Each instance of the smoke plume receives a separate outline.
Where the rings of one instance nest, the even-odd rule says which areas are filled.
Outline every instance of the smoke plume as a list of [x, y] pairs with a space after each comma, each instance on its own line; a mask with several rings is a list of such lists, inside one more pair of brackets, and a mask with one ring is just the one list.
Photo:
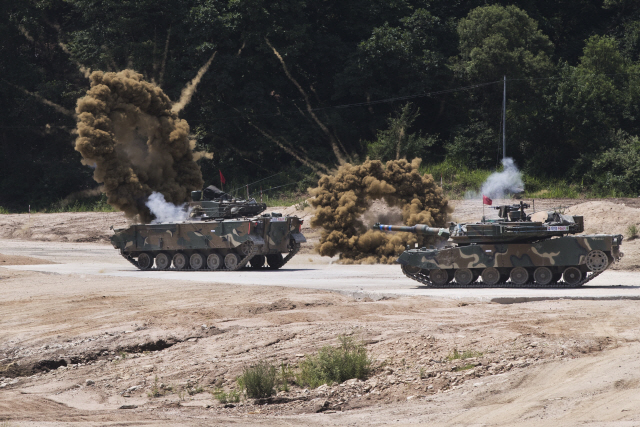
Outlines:
[[483, 184], [481, 188], [481, 194], [487, 196], [492, 199], [500, 199], [505, 197], [505, 195], [518, 193], [523, 191], [524, 187], [521, 173], [516, 166], [512, 158], [506, 158], [502, 160], [503, 167], [503, 171], [491, 174]]
[[173, 105], [172, 112], [179, 113], [190, 101], [192, 97], [196, 90], [197, 86], [200, 82], [202, 78], [210, 66], [217, 52], [214, 52], [210, 58], [200, 69], [194, 78], [183, 88], [179, 101]]
[[189, 127], [186, 121], [180, 119], [172, 109], [171, 101], [161, 88], [144, 80], [142, 75], [129, 69], [117, 73], [96, 71], [90, 75], [90, 88], [85, 96], [79, 99], [76, 110], [78, 136], [75, 148], [83, 156], [83, 163], [94, 167], [94, 180], [103, 184], [109, 204], [123, 211], [129, 218], [139, 214], [141, 221], [148, 222], [153, 219], [153, 215], [145, 203], [153, 191], [161, 193], [168, 202], [179, 205], [190, 199], [190, 192], [201, 188], [203, 184], [200, 168], [195, 162], [189, 139]]
[[149, 197], [146, 205], [155, 217], [155, 219], [151, 223], [153, 224], [167, 222], [185, 221], [189, 216], [190, 208], [189, 210], [186, 204], [180, 205], [175, 205], [166, 201], [164, 197], [161, 193], [153, 192]]
[[423, 243], [423, 237], [408, 233], [386, 233], [366, 228], [362, 221], [363, 215], [375, 199], [382, 199], [390, 206], [399, 206], [402, 212], [402, 221], [405, 225], [426, 224], [433, 226], [443, 226], [450, 210], [441, 189], [437, 187], [431, 175], [421, 175], [418, 169], [422, 159], [415, 159], [411, 162], [403, 159], [389, 161], [385, 164], [377, 160], [368, 160], [361, 165], [343, 164], [334, 174], [321, 176], [317, 188], [309, 190], [315, 197], [310, 203], [316, 208], [315, 215], [311, 221], [312, 227], [322, 227], [321, 239], [317, 249], [322, 256], [333, 256], [339, 253], [342, 263], [392, 263], [408, 244]]

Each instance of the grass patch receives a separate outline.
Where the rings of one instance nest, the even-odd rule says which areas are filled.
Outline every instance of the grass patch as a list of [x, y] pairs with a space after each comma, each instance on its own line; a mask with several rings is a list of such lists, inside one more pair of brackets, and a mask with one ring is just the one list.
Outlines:
[[193, 387], [188, 387], [186, 390], [189, 395], [191, 396], [204, 392], [204, 388], [200, 385], [197, 385]]
[[158, 379], [158, 378], [157, 374], [155, 377], [153, 386], [152, 386], [150, 391], [147, 393], [150, 398], [156, 398], [164, 395], [164, 390], [160, 387]]
[[336, 348], [329, 346], [322, 347], [316, 355], [308, 356], [300, 363], [300, 370], [295, 381], [301, 385], [305, 385], [314, 388], [323, 384], [340, 383], [353, 378], [364, 379], [369, 374], [372, 362], [369, 358], [363, 343], [356, 343], [352, 338], [343, 336], [338, 338], [340, 339], [340, 346]]
[[[0, 214], [8, 214], [10, 213], [8, 209], [1, 206], [0, 207]], [[1, 423], [0, 425], [1, 427]]]
[[638, 236], [638, 227], [634, 224], [632, 224], [627, 227], [627, 239], [630, 240], [636, 239]]
[[[539, 199], [562, 198], [572, 199], [581, 198], [637, 197], [637, 194], [627, 194], [612, 186], [605, 187], [596, 184], [589, 186], [583, 182], [570, 182], [562, 179], [537, 177], [523, 173], [522, 177], [525, 191], [521, 197], [528, 199]], [[442, 182], [442, 187], [446, 196], [451, 199], [462, 199], [467, 192], [479, 192], [483, 183], [495, 171], [486, 169], [471, 169], [462, 164], [456, 164], [448, 159], [440, 163], [421, 165], [419, 172], [431, 174], [438, 185]]]
[[[307, 193], [295, 192], [285, 192], [281, 193], [268, 195], [264, 193], [262, 201], [269, 207], [290, 206], [296, 205], [302, 207], [303, 210], [306, 202], [307, 206], [309, 204], [305, 201], [311, 196]], [[256, 198], [259, 202], [259, 194]]]
[[272, 396], [275, 392], [274, 388], [276, 384], [276, 375], [277, 377], [276, 367], [266, 362], [262, 362], [243, 369], [243, 374], [238, 378], [237, 382], [241, 389], [245, 391], [246, 395], [250, 398], [264, 398]]
[[107, 199], [105, 194], [101, 194], [101, 195], [70, 201], [61, 200], [53, 204], [48, 208], [43, 211], [46, 213], [80, 212], [116, 212], [117, 210], [107, 203]]
[[222, 390], [218, 389], [211, 392], [214, 398], [218, 400], [222, 404], [232, 403], [236, 403], [240, 402], [240, 397], [241, 395], [239, 391], [235, 390], [229, 392], [225, 392]]
[[451, 353], [445, 358], [449, 361], [458, 360], [462, 360], [475, 357], [479, 357], [483, 354], [480, 352], [469, 350], [464, 351], [460, 352], [456, 349], [454, 349], [452, 353]]

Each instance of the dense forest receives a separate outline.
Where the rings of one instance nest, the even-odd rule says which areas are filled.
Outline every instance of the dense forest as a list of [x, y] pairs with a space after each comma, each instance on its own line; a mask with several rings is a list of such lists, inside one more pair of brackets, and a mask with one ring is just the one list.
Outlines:
[[43, 208], [76, 192], [97, 188], [90, 167], [82, 164], [80, 154], [74, 150], [76, 101], [87, 92], [89, 71], [133, 69], [161, 87], [173, 101], [215, 52], [215, 57], [180, 116], [187, 121], [198, 148], [214, 154], [199, 160], [205, 182], [217, 184], [219, 169], [234, 186], [279, 174], [263, 185], [312, 184], [317, 176], [344, 162], [361, 162], [367, 157], [383, 160], [422, 157], [424, 165], [445, 162], [458, 167], [497, 169], [502, 155], [502, 114], [503, 80], [507, 76], [506, 151], [527, 174], [616, 190], [625, 195], [640, 194], [640, 3], [633, 0], [514, 0], [510, 1], [452, 0], [27, 0], [0, 2], [0, 207], [23, 211], [27, 204]]

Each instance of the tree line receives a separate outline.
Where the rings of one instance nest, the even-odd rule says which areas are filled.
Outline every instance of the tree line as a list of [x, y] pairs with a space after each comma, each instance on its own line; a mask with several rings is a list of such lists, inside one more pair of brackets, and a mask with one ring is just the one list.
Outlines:
[[387, 0], [312, 1], [306, 0], [31, 0], [0, 3], [0, 206], [23, 210], [26, 205], [45, 206], [70, 194], [96, 187], [90, 166], [83, 165], [73, 148], [76, 100], [88, 89], [87, 75], [91, 70], [114, 71], [131, 68], [160, 86], [173, 100], [216, 51], [216, 55], [191, 101], [179, 115], [188, 121], [198, 149], [213, 152], [213, 159], [199, 160], [206, 183], [217, 183], [219, 169], [237, 185], [279, 173], [270, 186], [298, 180], [304, 186], [342, 162], [362, 162], [367, 156], [384, 160], [421, 157], [424, 163], [448, 162], [473, 168], [498, 168], [502, 154], [502, 112], [503, 78], [507, 78], [506, 151], [527, 174], [616, 190], [629, 196], [640, 194], [640, 110], [640, 4], [631, 0], [520, 0], [513, 1]]

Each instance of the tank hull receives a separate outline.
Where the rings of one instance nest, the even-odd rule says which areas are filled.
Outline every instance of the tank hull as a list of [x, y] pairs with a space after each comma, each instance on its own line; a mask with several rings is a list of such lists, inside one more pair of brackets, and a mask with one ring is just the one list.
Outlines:
[[[407, 276], [428, 286], [440, 287], [511, 286], [550, 286], [573, 287], [580, 286], [602, 272], [621, 257], [620, 246], [622, 235], [581, 235], [579, 236], [567, 236], [530, 243], [522, 243], [478, 244], [440, 249], [413, 249], [403, 252], [397, 260]], [[568, 276], [565, 281], [564, 274], [570, 267], [579, 271], [568, 270], [580, 279]], [[486, 273], [490, 273], [487, 280], [483, 277]], [[536, 280], [536, 273], [543, 278]], [[539, 269], [544, 266], [547, 270]]]
[[[150, 224], [133, 225], [126, 229], [117, 230], [111, 240], [114, 247], [133, 264], [142, 269], [219, 270], [238, 270], [249, 264], [255, 268], [280, 268], [299, 250], [300, 244], [307, 241], [300, 232], [302, 221], [296, 217], [268, 216], [264, 215], [259, 217], [230, 219], [210, 221], [186, 221], [178, 223]], [[212, 259], [209, 255], [219, 255], [219, 260], [207, 263]], [[167, 266], [166, 258], [170, 261]]]

